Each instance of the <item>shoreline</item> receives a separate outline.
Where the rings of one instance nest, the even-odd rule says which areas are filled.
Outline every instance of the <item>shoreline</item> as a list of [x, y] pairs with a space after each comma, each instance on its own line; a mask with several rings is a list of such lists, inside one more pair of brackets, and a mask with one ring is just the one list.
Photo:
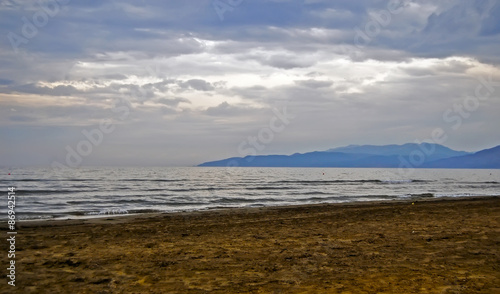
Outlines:
[[[248, 208], [125, 216], [95, 219], [22, 222], [18, 224], [16, 239], [16, 288], [24, 293], [290, 293], [494, 293], [500, 292], [500, 255], [498, 248], [500, 241], [500, 196], [443, 199], [439, 198], [407, 201], [389, 201]], [[0, 250], [7, 252], [7, 242], [0, 242]]]
[[[269, 209], [273, 210], [278, 209], [296, 209], [321, 206], [330, 206], [334, 207], [351, 206], [365, 206], [387, 204], [427, 202], [455, 201], [466, 200], [480, 200], [492, 198], [496, 198], [500, 199], [500, 196], [466, 196], [450, 197], [446, 196], [442, 197], [426, 197], [416, 196], [404, 199], [355, 201], [350, 202], [332, 203], [325, 202], [320, 203], [284, 205], [251, 207], [233, 207], [209, 208], [198, 210], [194, 210], [167, 212], [157, 212], [137, 213], [94, 216], [74, 218], [64, 218], [30, 219], [16, 220], [17, 225], [21, 227], [40, 227], [49, 226], [89, 224], [106, 223], [122, 223], [144, 218], [148, 219], [170, 215], [208, 214], [212, 212], [247, 213], [253, 211], [257, 211], [262, 212]], [[6, 225], [7, 221], [1, 220], [0, 225]]]

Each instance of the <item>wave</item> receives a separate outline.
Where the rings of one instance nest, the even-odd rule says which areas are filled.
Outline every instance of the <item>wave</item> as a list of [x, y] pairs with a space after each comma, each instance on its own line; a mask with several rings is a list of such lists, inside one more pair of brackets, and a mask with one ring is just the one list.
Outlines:
[[116, 208], [118, 209], [105, 209], [101, 210], [98, 212], [90, 212], [85, 215], [116, 215], [129, 214], [128, 210]]
[[30, 178], [26, 179], [0, 179], [0, 182], [81, 182], [98, 181], [102, 181], [102, 179], [89, 178], [85, 179], [35, 179]]
[[218, 187], [217, 188], [211, 187], [207, 187], [205, 188], [183, 188], [171, 189], [173, 188], [167, 189], [168, 188], [163, 189], [163, 191], [176, 192], [186, 192], [205, 191], [213, 191], [226, 190], [226, 188]]
[[409, 197], [426, 198], [431, 198], [435, 196], [433, 193], [418, 193], [416, 194], [407, 194], [403, 196], [405, 197]]
[[218, 199], [209, 201], [209, 203], [215, 204], [226, 203], [248, 203], [267, 202], [276, 202], [283, 201], [283, 199], [269, 198], [253, 198], [233, 197], [223, 197]]
[[86, 190], [73, 190], [67, 189], [47, 190], [30, 190], [16, 189], [16, 194], [20, 196], [39, 195], [45, 195], [66, 194], [75, 194], [80, 193], [95, 192], [99, 192], [103, 191], [98, 189]]
[[183, 182], [190, 181], [192, 180], [186, 179], [120, 179], [117, 181], [124, 182]]
[[283, 183], [307, 184], [333, 184], [354, 183], [378, 183], [376, 184], [384, 183], [424, 183], [431, 182], [433, 181], [425, 180], [412, 179], [404, 180], [380, 180], [375, 179], [371, 180], [295, 180], [297, 181], [290, 180], [286, 180], [271, 182], [272, 183], [280, 184]]
[[260, 186], [256, 187], [246, 187], [245, 190], [287, 190], [294, 189], [297, 187], [293, 187], [285, 186], [287, 187], [279, 186]]
[[380, 181], [383, 183], [394, 184], [398, 184], [415, 183], [427, 183], [432, 182], [434, 181], [424, 180], [419, 180], [408, 179], [404, 180], [388, 180]]
[[[68, 194], [87, 193], [92, 192], [98, 194], [106, 190], [93, 186], [71, 186], [71, 188], [80, 188], [79, 190], [75, 189], [26, 189], [18, 188], [15, 192], [19, 195], [27, 196], [32, 195], [43, 195]], [[207, 191], [216, 191], [227, 190], [228, 188], [219, 187], [189, 188], [150, 188], [142, 190], [141, 188], [136, 189], [132, 189], [129, 187], [113, 187], [113, 189], [118, 190], [144, 191], [147, 192], [159, 192], [163, 191], [170, 192], [184, 192]], [[83, 189], [85, 188], [93, 188], [91, 189]]]
[[309, 191], [305, 192], [299, 191], [297, 192], [291, 192], [290, 195], [332, 195], [332, 193], [323, 192], [319, 191]]
[[281, 180], [279, 181], [275, 181], [270, 183], [283, 184], [281, 183], [288, 184], [286, 183], [303, 184], [327, 184], [348, 183], [379, 183], [383, 181], [377, 180]]
[[118, 199], [114, 198], [116, 199], [111, 199], [107, 200], [99, 199], [78, 200], [71, 200], [66, 202], [67, 204], [76, 205], [90, 204], [94, 204], [98, 203], [99, 204], [104, 204], [108, 203], [110, 204], [114, 204], [135, 203], [142, 203], [145, 201], [142, 199]]
[[484, 181], [482, 182], [462, 182], [460, 183], [459, 181], [459, 184], [472, 184], [470, 185], [477, 184], [490, 184], [495, 185], [500, 184], [500, 182], [494, 181]]
[[[0, 183], [5, 182], [10, 182], [8, 183], [15, 182], [103, 182], [107, 181], [100, 178], [96, 178], [62, 179], [40, 179], [28, 178], [26, 179], [0, 179]], [[117, 179], [113, 181], [122, 182], [185, 182], [191, 180], [185, 179]]]

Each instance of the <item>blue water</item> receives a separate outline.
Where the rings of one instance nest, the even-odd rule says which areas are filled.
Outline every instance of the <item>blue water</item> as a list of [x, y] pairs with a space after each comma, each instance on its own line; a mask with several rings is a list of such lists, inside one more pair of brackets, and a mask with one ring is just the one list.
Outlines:
[[68, 169], [62, 171], [40, 168], [1, 169], [0, 193], [6, 194], [4, 204], [0, 209], [0, 219], [6, 219], [8, 187], [16, 186], [16, 215], [18, 219], [34, 219], [75, 218], [151, 212], [169, 212], [234, 207], [249, 207], [361, 201], [395, 200], [418, 196], [425, 193], [430, 193], [436, 197], [478, 196], [482, 195], [493, 196], [500, 195], [500, 170], [468, 170], [418, 169], [403, 173], [395, 169], [292, 168], [220, 168], [198, 167], [174, 168], [88, 168]]

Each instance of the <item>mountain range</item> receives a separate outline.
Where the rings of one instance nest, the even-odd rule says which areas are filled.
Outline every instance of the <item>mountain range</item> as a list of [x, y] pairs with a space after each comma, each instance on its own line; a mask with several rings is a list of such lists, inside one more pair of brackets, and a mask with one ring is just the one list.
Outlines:
[[385, 145], [381, 146], [369, 145], [351, 145], [327, 150], [304, 153], [296, 153], [292, 155], [269, 155], [234, 157], [221, 160], [202, 163], [198, 166], [217, 166], [221, 167], [228, 166], [255, 167], [345, 167], [368, 168], [406, 168], [410, 167], [417, 168], [469, 168], [496, 169], [500, 168], [500, 145], [490, 149], [483, 150], [473, 153], [453, 150], [442, 145], [427, 143], [409, 143], [401, 145]]

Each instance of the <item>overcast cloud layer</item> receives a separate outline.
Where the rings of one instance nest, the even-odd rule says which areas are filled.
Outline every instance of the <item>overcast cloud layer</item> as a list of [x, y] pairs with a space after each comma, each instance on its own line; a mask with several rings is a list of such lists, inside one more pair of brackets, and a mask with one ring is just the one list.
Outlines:
[[[258, 154], [287, 154], [327, 149], [350, 144], [396, 144], [430, 140], [435, 129], [443, 130], [446, 139], [441, 143], [454, 149], [472, 151], [500, 145], [500, 1], [359, 1], [295, 0], [99, 1], [42, 1], [44, 8], [36, 1], [8, 0], [0, 2], [0, 166], [67, 164], [68, 149], [75, 150], [88, 134], [105, 122], [109, 130], [89, 152], [81, 154], [81, 165], [194, 165], [206, 161], [241, 155], [241, 148], [249, 136], [268, 135]], [[262, 132], [284, 108], [292, 120], [271, 134]]]

